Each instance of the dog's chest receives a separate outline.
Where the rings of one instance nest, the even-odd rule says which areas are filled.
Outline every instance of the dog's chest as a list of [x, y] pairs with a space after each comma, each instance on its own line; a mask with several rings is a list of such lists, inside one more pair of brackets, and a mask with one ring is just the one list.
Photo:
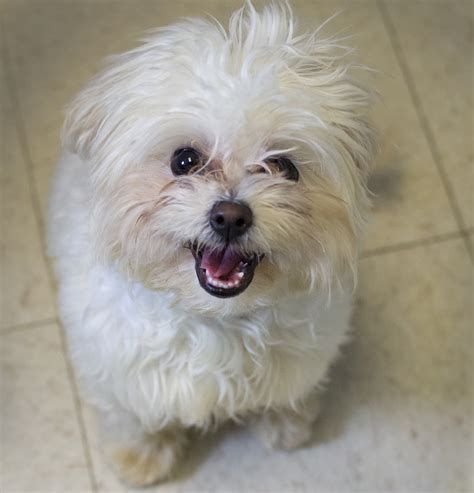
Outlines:
[[263, 407], [295, 401], [313, 384], [316, 347], [309, 333], [299, 334], [299, 338], [289, 333], [284, 336], [276, 325], [265, 327], [229, 327], [222, 323], [214, 325], [195, 322], [192, 326], [178, 327], [172, 325], [137, 347], [129, 354], [130, 370], [120, 377], [127, 383], [127, 394], [134, 397], [128, 402], [140, 413], [147, 409], [148, 418], [160, 420], [172, 415], [187, 425], [203, 425], [211, 419], [227, 418]]
[[343, 309], [336, 309], [337, 318], [320, 307], [312, 296], [281, 303], [276, 307], [264, 309], [244, 318], [203, 317], [178, 311], [170, 306], [169, 300], [159, 299], [153, 294], [142, 292], [130, 294], [130, 289], [123, 289], [119, 283], [104, 284], [100, 294], [89, 301], [87, 310], [74, 322], [69, 323], [71, 351], [78, 374], [94, 394], [96, 403], [100, 406], [100, 399], [106, 407], [112, 398], [137, 416], [152, 429], [177, 420], [186, 425], [204, 425], [215, 419], [234, 417], [250, 411], [257, 411], [266, 406], [287, 405], [295, 402], [310, 390], [324, 375], [329, 360], [333, 358], [344, 336], [349, 304]]
[[[184, 315], [162, 306], [158, 312], [127, 313], [123, 308], [127, 304], [122, 300], [122, 309], [115, 312], [112, 319], [106, 313], [100, 314], [101, 309], [110, 311], [110, 305], [105, 303], [90, 310], [93, 315], [86, 323], [89, 330], [80, 332], [82, 341], [75, 345], [81, 354], [77, 354], [76, 366], [82, 366], [82, 375], [86, 378], [93, 367], [95, 374], [90, 379], [97, 382], [97, 372], [104, 385], [103, 392], [112, 392], [121, 405], [137, 414], [143, 422], [154, 428], [171, 419], [177, 419], [187, 425], [204, 425], [215, 419], [224, 419], [264, 407], [297, 401], [317, 381], [318, 367], [325, 365], [324, 348], [307, 320], [278, 323], [272, 310], [262, 311], [253, 318], [237, 319], [215, 319]], [[83, 351], [89, 352], [88, 358], [84, 357]]]

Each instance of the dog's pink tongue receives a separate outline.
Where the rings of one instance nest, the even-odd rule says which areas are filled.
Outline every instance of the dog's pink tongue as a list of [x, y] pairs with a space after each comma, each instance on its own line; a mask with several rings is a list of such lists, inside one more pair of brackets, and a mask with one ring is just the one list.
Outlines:
[[227, 247], [223, 250], [218, 251], [205, 247], [203, 253], [201, 264], [201, 268], [205, 269], [212, 277], [217, 278], [227, 277], [232, 272], [242, 259], [241, 255]]

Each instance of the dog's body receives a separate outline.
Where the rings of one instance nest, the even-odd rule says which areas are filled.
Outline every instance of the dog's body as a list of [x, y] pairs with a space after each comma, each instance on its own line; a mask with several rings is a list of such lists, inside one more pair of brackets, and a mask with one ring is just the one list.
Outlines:
[[334, 48], [330, 42], [293, 34], [293, 21], [287, 8], [271, 7], [259, 14], [247, 5], [247, 12], [234, 15], [228, 35], [216, 24], [194, 20], [181, 23], [149, 39], [146, 45], [124, 56], [76, 99], [65, 127], [66, 150], [58, 167], [51, 203], [50, 253], [56, 258], [61, 315], [68, 334], [72, 361], [88, 397], [102, 413], [107, 448], [122, 478], [134, 484], [148, 484], [168, 475], [185, 445], [186, 428], [205, 428], [220, 421], [252, 415], [268, 445], [291, 448], [307, 440], [317, 412], [317, 391], [348, 332], [358, 240], [368, 204], [365, 184], [372, 151], [372, 131], [365, 114], [369, 94], [351, 81], [329, 52]]

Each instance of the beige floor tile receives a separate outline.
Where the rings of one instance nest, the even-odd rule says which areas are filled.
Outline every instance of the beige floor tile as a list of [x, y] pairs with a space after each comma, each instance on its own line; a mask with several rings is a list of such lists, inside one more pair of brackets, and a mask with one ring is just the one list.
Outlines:
[[[144, 29], [165, 24], [180, 16], [208, 12], [223, 20], [241, 2], [193, 1], [178, 2], [142, 0], [138, 2], [105, 0], [101, 1], [65, 2], [61, 0], [44, 0], [40, 2], [12, 0], [6, 15], [6, 26], [11, 42], [12, 62], [35, 167], [37, 184], [44, 204], [46, 199], [49, 177], [58, 153], [58, 135], [62, 117], [62, 108], [72, 96], [97, 70], [103, 57], [107, 54], [118, 52], [134, 45], [134, 41]], [[374, 221], [366, 248], [374, 248], [454, 231], [456, 226], [418, 121], [378, 11], [373, 1], [362, 2], [328, 1], [310, 2], [294, 0], [295, 10], [301, 14], [306, 24], [313, 26], [341, 8], [345, 9], [326, 31], [333, 32], [342, 29], [359, 35], [352, 41], [359, 47], [362, 61], [383, 72], [375, 83], [384, 101], [376, 112], [377, 124], [381, 131], [383, 152], [372, 184], [377, 194]]]
[[417, 92], [450, 181], [461, 209], [465, 224], [469, 227], [474, 225], [473, 118], [473, 98], [474, 76], [472, 61], [474, 53], [473, 34], [474, 9], [472, 1], [459, 0], [451, 2], [436, 0], [430, 2], [416, 1], [385, 1], [397, 33], [405, 59], [414, 79]]
[[0, 413], [0, 458], [1, 462], [0, 483], [0, 490], [5, 493], [16, 492], [25, 492], [66, 493], [90, 491], [89, 479], [74, 409], [72, 393], [69, 384], [59, 338], [59, 328], [55, 325], [18, 330], [0, 335], [0, 357], [1, 367], [0, 382], [1, 390]]
[[[361, 263], [361, 276], [354, 316], [354, 337], [334, 370], [325, 400], [325, 407], [316, 428], [313, 441], [308, 448], [291, 453], [266, 452], [246, 429], [229, 428], [213, 436], [197, 439], [175, 480], [151, 490], [162, 493], [198, 491], [203, 492], [307, 491], [414, 492], [468, 492], [474, 485], [474, 477], [471, 460], [474, 452], [473, 421], [473, 371], [472, 296], [473, 282], [472, 269], [462, 240], [453, 240], [419, 248], [365, 259]], [[92, 443], [94, 464], [100, 491], [125, 491], [103, 461], [90, 416], [88, 426]]]
[[1, 80], [0, 137], [0, 287], [0, 329], [10, 326], [53, 317], [55, 313], [37, 225], [34, 212], [34, 206], [31, 198], [24, 158], [20, 146], [15, 126], [15, 119], [5, 84], [4, 71], [0, 75]]
[[361, 264], [362, 272], [359, 289], [359, 304], [355, 314], [355, 353], [360, 359], [356, 362], [354, 375], [357, 380], [368, 379], [367, 398], [373, 402], [371, 412], [375, 430], [379, 464], [387, 464], [380, 473], [381, 486], [387, 489], [421, 491], [469, 491], [474, 485], [474, 472], [471, 461], [474, 453], [473, 401], [474, 393], [474, 353], [472, 323], [473, 270], [463, 241], [461, 239], [405, 251], [366, 259]]

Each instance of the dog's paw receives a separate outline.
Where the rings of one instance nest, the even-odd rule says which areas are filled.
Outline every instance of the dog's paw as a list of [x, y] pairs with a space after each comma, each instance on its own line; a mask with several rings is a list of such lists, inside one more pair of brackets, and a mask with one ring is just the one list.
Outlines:
[[267, 449], [280, 449], [289, 450], [297, 448], [305, 444], [311, 438], [312, 430], [312, 424], [302, 420], [297, 420], [293, 418], [284, 417], [276, 413], [270, 411], [263, 415], [256, 424], [255, 428], [258, 436]]
[[170, 476], [183, 452], [186, 441], [183, 432], [175, 433], [163, 432], [149, 437], [137, 443], [131, 444], [109, 445], [107, 448], [107, 453], [114, 469], [122, 481], [132, 486], [142, 487], [151, 485], [166, 479]]
[[319, 397], [313, 396], [306, 404], [300, 413], [291, 409], [273, 410], [269, 410], [259, 417], [254, 426], [257, 435], [265, 446], [269, 449], [278, 449], [291, 450], [303, 446], [311, 439], [312, 435], [313, 424], [319, 414]]

